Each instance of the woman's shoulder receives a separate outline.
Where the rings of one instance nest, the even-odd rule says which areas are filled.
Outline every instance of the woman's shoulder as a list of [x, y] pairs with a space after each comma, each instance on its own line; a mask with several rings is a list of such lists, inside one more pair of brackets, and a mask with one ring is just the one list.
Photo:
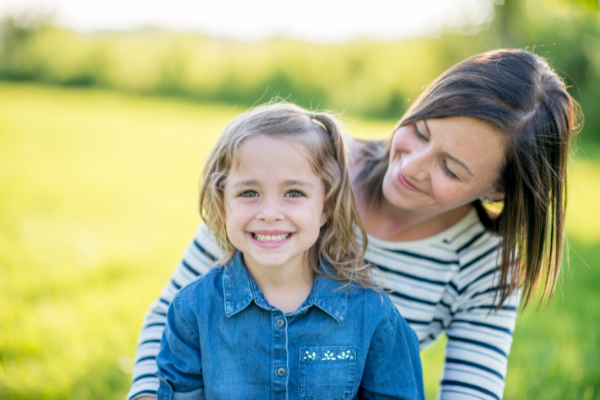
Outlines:
[[351, 182], [354, 182], [356, 177], [364, 165], [364, 160], [362, 156], [363, 151], [365, 147], [365, 142], [357, 139], [349, 135], [345, 135], [344, 138], [347, 145], [348, 161], [348, 166], [350, 178]]
[[472, 210], [468, 219], [461, 230], [457, 234], [450, 243], [456, 254], [459, 262], [459, 271], [461, 275], [473, 276], [473, 271], [482, 270], [495, 270], [498, 262], [499, 262], [498, 255], [501, 248], [501, 238], [497, 235], [485, 229], [478, 217], [476, 211]]

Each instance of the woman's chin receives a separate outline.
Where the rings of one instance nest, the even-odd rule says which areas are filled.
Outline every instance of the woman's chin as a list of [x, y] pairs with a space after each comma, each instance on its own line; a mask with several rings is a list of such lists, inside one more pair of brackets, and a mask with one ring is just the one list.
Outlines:
[[423, 201], [422, 196], [416, 196], [420, 194], [415, 192], [404, 193], [403, 189], [400, 185], [384, 180], [382, 187], [382, 193], [385, 201], [395, 208], [410, 210], [418, 208], [423, 205]]

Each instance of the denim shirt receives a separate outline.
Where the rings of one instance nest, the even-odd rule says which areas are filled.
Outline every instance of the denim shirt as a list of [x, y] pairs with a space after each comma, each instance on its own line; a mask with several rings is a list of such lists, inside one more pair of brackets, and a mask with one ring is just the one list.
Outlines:
[[[287, 314], [270, 305], [244, 266], [240, 252], [226, 266], [214, 268], [201, 278], [182, 289], [170, 305], [157, 363], [160, 383], [158, 399], [247, 399], [266, 400], [295, 399], [318, 400], [364, 399], [424, 399], [421, 365], [417, 337], [393, 305], [387, 294], [317, 275], [310, 294], [298, 310]], [[334, 277], [333, 267], [323, 261], [321, 271]]]

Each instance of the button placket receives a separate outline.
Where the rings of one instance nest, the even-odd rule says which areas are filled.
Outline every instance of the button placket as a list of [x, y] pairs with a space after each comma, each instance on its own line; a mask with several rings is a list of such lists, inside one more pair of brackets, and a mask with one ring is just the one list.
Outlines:
[[286, 318], [283, 312], [279, 310], [272, 310], [273, 342], [274, 366], [274, 374], [273, 397], [274, 400], [281, 400], [288, 399], [288, 371], [287, 371], [289, 359], [288, 348], [288, 340], [287, 333]]

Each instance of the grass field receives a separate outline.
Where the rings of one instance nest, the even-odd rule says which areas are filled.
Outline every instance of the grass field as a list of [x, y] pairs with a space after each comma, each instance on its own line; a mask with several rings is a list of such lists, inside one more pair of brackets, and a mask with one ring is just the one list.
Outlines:
[[[190, 103], [169, 99], [140, 98], [95, 90], [69, 90], [3, 83], [0, 87], [0, 399], [123, 399], [128, 389], [137, 336], [145, 310], [162, 288], [200, 221], [196, 208], [198, 178], [203, 158], [225, 124], [241, 110], [232, 105]], [[519, 317], [509, 362], [505, 399], [600, 399], [600, 247], [600, 220], [596, 202], [600, 195], [600, 161], [580, 153], [571, 163], [571, 188], [569, 226], [571, 261], [551, 305], [536, 312], [533, 306]], [[428, 400], [435, 398], [443, 355], [443, 341], [422, 353]], [[386, 135], [394, 121], [366, 121], [345, 117], [349, 132], [364, 138]]]

